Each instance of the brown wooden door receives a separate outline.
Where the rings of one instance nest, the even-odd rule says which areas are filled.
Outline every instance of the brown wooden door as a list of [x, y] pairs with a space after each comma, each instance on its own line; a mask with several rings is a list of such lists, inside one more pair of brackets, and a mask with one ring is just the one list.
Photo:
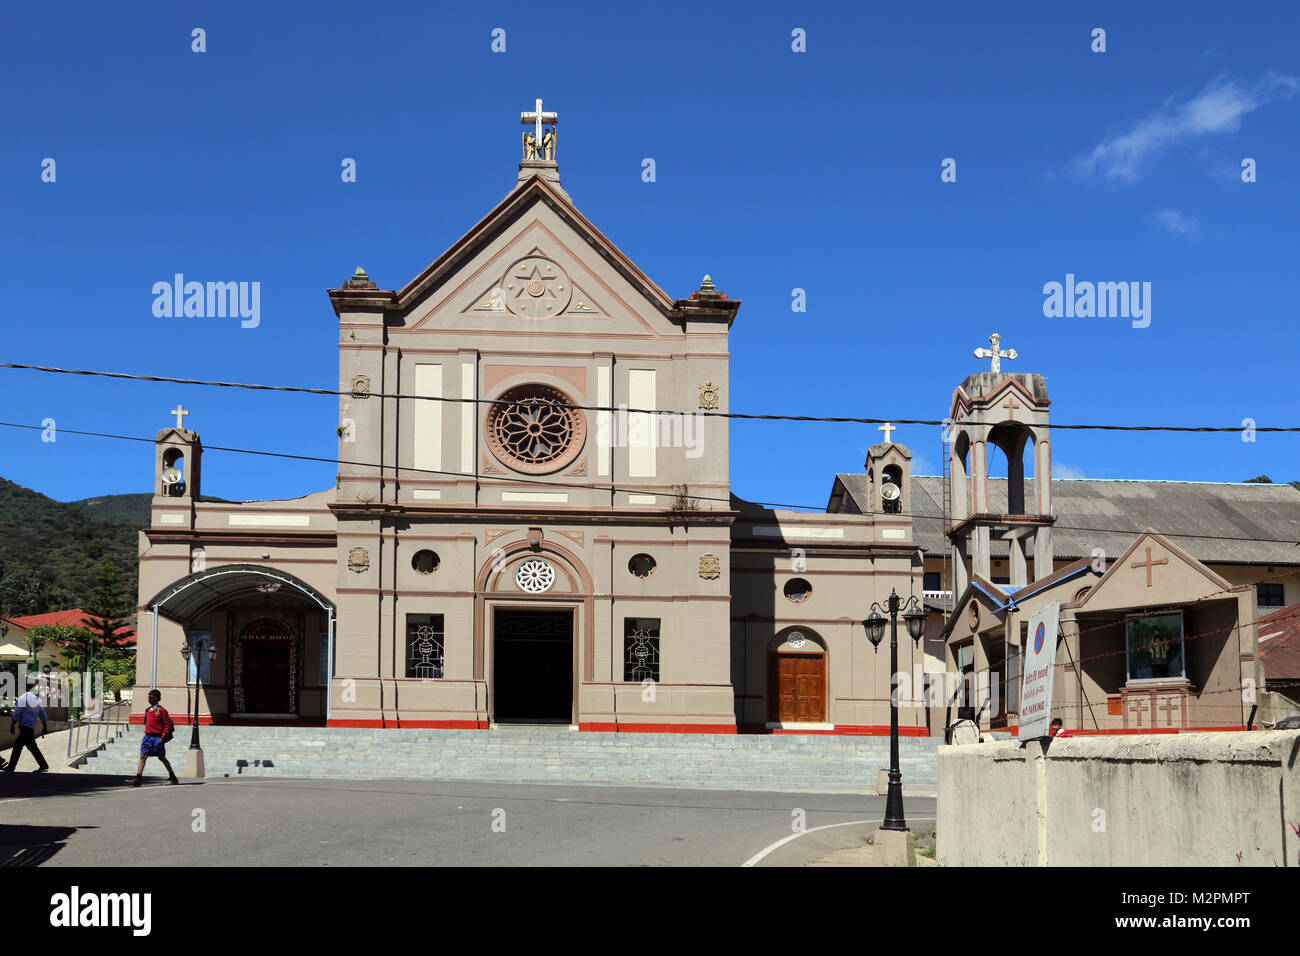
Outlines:
[[825, 718], [825, 668], [823, 655], [795, 655], [783, 654], [777, 656], [774, 671], [777, 708], [776, 719], [783, 723], [804, 722], [823, 722]]

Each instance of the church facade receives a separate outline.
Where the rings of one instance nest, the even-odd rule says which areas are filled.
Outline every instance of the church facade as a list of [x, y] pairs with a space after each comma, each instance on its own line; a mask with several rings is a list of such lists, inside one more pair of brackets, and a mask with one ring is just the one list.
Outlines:
[[[578, 211], [559, 182], [552, 134], [543, 159], [527, 144], [515, 188], [461, 239], [401, 289], [381, 289], [360, 269], [329, 296], [337, 319], [340, 391], [336, 488], [290, 501], [232, 503], [202, 500], [200, 436], [180, 424], [158, 433], [152, 523], [141, 537], [139, 670], [172, 701], [204, 669], [202, 720], [326, 722], [330, 726], [483, 728], [509, 721], [552, 721], [585, 730], [713, 732], [806, 730], [875, 734], [888, 728], [889, 658], [866, 643], [862, 622], [872, 601], [920, 592], [921, 568], [905, 512], [807, 516], [750, 506], [731, 494], [728, 457], [729, 337], [741, 303], [714, 288], [709, 278], [684, 299], [667, 295]], [[871, 449], [878, 480], [906, 487], [911, 455], [892, 442]]]
[[[1148, 713], [1178, 697], [1180, 727], [1237, 722], [1239, 705], [1201, 715], [1199, 681], [1225, 702], [1224, 687], [1259, 676], [1250, 571], [1166, 574], [1117, 610], [1138, 585], [1058, 557], [1046, 386], [1041, 375], [1000, 373], [998, 341], [992, 343], [993, 371], [974, 374], [953, 394], [950, 467], [941, 506], [924, 478], [912, 479], [910, 449], [889, 439], [869, 449], [863, 474], [837, 476], [826, 513], [792, 513], [750, 504], [732, 493], [728, 445], [729, 341], [741, 307], [705, 277], [698, 290], [674, 299], [651, 280], [578, 210], [559, 181], [554, 132], [539, 129], [525, 148], [515, 187], [458, 241], [401, 289], [382, 289], [361, 269], [328, 294], [336, 317], [339, 395], [336, 486], [295, 500], [228, 502], [203, 498], [201, 436], [178, 420], [157, 434], [151, 526], [141, 533], [137, 674], [161, 690], [172, 711], [200, 680], [199, 722], [300, 723], [331, 726], [482, 729], [511, 722], [554, 722], [580, 731], [887, 734], [892, 681], [888, 641], [873, 647], [862, 621], [893, 592], [924, 605], [929, 625], [919, 644], [899, 628], [900, 722], [904, 734], [940, 733], [954, 713], [945, 674], [1013, 673], [1030, 592], [1077, 604], [1077, 620], [1122, 654], [1125, 614], [1198, 599], [1194, 582], [1223, 591], [1204, 624], [1236, 626], [1233, 641], [1179, 674], [1147, 699]], [[1070, 720], [1141, 695], [1112, 667], [1079, 684]], [[1001, 485], [987, 473], [994, 445], [1014, 464]], [[999, 712], [981, 715], [986, 726], [1014, 727], [1011, 694]], [[1281, 560], [1290, 590], [1300, 585], [1296, 557]], [[1201, 562], [1170, 550], [1179, 569]], [[1154, 533], [1132, 545], [1166, 543]]]

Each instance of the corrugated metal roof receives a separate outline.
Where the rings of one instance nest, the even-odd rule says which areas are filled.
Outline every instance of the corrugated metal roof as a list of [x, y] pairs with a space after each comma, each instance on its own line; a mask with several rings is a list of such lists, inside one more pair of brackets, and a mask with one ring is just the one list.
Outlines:
[[1258, 619], [1259, 642], [1259, 656], [1264, 668], [1266, 681], [1290, 682], [1300, 680], [1300, 605], [1294, 605]]
[[[1300, 490], [1285, 484], [1244, 484], [1080, 479], [1052, 481], [1052, 490], [1057, 519], [1053, 532], [1055, 558], [1069, 560], [1091, 556], [1093, 549], [1101, 547], [1110, 558], [1124, 552], [1136, 534], [1149, 527], [1166, 536], [1202, 562], [1300, 565]], [[915, 542], [928, 554], [941, 555], [948, 546], [943, 531], [943, 479], [938, 476], [913, 476], [911, 492]], [[865, 474], [838, 474], [858, 510], [864, 510], [868, 488]], [[1007, 501], [1006, 479], [992, 478], [989, 483], [990, 511], [1003, 512]], [[994, 556], [1007, 554], [1004, 542], [993, 542]], [[1033, 479], [1026, 481], [1026, 500], [1033, 501]]]

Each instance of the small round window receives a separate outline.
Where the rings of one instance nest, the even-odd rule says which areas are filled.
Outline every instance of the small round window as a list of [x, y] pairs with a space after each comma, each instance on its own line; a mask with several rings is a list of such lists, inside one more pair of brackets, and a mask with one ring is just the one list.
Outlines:
[[412, 566], [415, 571], [424, 574], [430, 574], [434, 572], [438, 569], [440, 562], [438, 555], [434, 552], [430, 550], [420, 550], [412, 557]]
[[786, 598], [795, 603], [800, 603], [806, 600], [811, 593], [812, 589], [810, 584], [806, 580], [799, 578], [795, 578], [788, 581], [784, 587], [784, 594]]
[[629, 570], [635, 577], [642, 578], [647, 578], [653, 574], [656, 569], [657, 565], [656, 561], [648, 554], [637, 554], [630, 559], [628, 564]]

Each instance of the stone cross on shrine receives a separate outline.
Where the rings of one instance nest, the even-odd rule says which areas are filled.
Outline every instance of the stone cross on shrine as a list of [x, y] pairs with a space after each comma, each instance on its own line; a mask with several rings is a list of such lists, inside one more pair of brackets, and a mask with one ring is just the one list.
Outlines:
[[534, 112], [521, 112], [521, 124], [525, 126], [533, 125], [535, 129], [531, 142], [527, 133], [524, 134], [524, 158], [532, 160], [543, 158], [547, 160], [555, 160], [555, 130], [543, 134], [543, 124], [558, 124], [558, 114], [553, 112], [543, 112], [542, 99], [538, 98], [535, 102], [536, 106]]
[[995, 333], [990, 336], [991, 348], [976, 348], [973, 355], [977, 358], [992, 358], [991, 371], [995, 374], [1000, 373], [1000, 358], [1015, 360], [1018, 356], [1015, 349], [1002, 350], [1000, 346], [1001, 338], [999, 334]]
[[177, 416], [176, 427], [179, 429], [183, 429], [183, 417], [187, 416], [190, 412], [184, 409], [183, 406], [178, 403], [178, 407], [169, 412]]
[[893, 430], [897, 430], [897, 426], [893, 426], [892, 423], [887, 422], [877, 427], [884, 433], [884, 443], [891, 443], [891, 434]]
[[1151, 555], [1152, 549], [1149, 545], [1145, 547], [1146, 562], [1135, 561], [1130, 566], [1135, 569], [1142, 568], [1146, 568], [1146, 585], [1148, 588], [1152, 587], [1152, 567], [1168, 564], [1168, 559], [1164, 558], [1153, 561]]

